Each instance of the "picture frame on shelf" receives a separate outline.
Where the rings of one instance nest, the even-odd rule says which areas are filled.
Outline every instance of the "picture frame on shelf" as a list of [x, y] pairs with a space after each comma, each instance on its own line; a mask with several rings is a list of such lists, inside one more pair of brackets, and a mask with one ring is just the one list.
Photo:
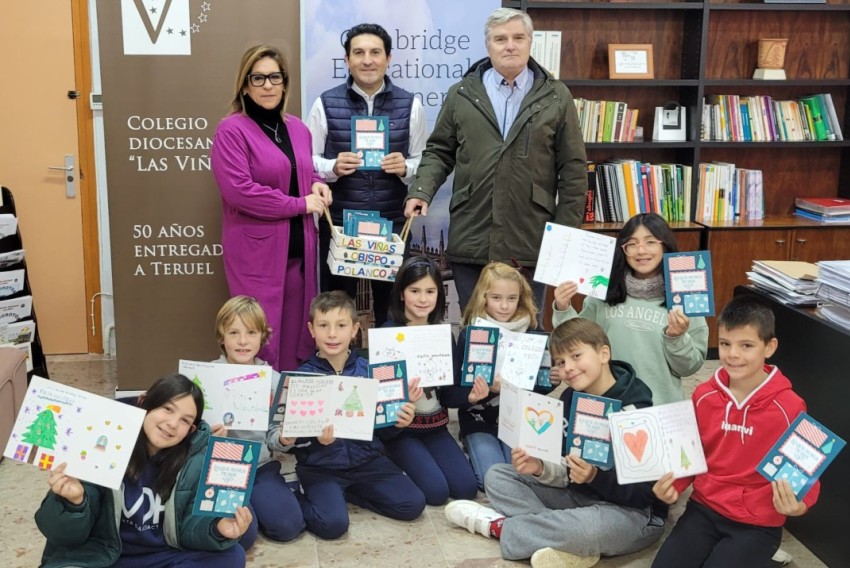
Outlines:
[[653, 50], [653, 44], [609, 44], [608, 48], [609, 62], [609, 79], [654, 79]]

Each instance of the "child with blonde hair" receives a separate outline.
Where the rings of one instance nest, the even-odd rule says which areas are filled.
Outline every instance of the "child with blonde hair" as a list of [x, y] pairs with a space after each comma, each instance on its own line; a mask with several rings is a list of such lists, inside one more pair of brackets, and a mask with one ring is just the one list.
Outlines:
[[[240, 542], [247, 551], [256, 539], [258, 528], [269, 539], [283, 542], [292, 540], [304, 530], [305, 524], [300, 505], [280, 473], [281, 463], [273, 458], [266, 442], [266, 433], [262, 431], [232, 430], [228, 432], [220, 423], [213, 427], [214, 434], [261, 442], [261, 454], [249, 505], [255, 519]], [[268, 323], [264, 310], [255, 298], [239, 294], [227, 300], [218, 312], [215, 322], [216, 338], [222, 354], [216, 362], [245, 365], [267, 365], [257, 355], [262, 346], [267, 342], [272, 330]], [[273, 370], [270, 395], [276, 391], [281, 375]]]
[[[491, 262], [483, 268], [462, 318], [463, 327], [458, 339], [459, 350], [456, 362], [455, 385], [447, 389], [443, 398], [445, 406], [457, 408], [461, 440], [466, 448], [479, 488], [483, 489], [484, 476], [491, 466], [498, 463], [511, 463], [511, 449], [497, 438], [501, 377], [497, 374], [491, 387], [482, 378], [477, 376], [472, 387], [461, 387], [462, 347], [465, 343], [466, 327], [473, 324], [479, 317], [510, 331], [521, 332], [536, 328], [538, 310], [534, 302], [531, 286], [518, 269], [501, 262]], [[557, 385], [557, 377], [552, 376]]]

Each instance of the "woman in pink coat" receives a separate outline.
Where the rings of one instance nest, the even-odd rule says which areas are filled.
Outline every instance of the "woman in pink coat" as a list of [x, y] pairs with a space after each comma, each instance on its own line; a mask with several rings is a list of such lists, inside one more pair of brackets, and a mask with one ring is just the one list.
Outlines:
[[212, 169], [222, 197], [222, 241], [225, 272], [231, 295], [241, 294], [255, 297], [261, 303], [274, 332], [260, 356], [278, 370], [292, 370], [312, 354], [313, 343], [306, 326], [310, 301], [317, 293], [317, 230], [314, 213], [322, 214], [331, 201], [330, 191], [313, 170], [310, 132], [299, 119], [284, 112], [290, 92], [290, 79], [285, 59], [281, 51], [267, 44], [248, 48], [242, 58], [238, 71], [231, 113], [218, 124], [211, 155]]

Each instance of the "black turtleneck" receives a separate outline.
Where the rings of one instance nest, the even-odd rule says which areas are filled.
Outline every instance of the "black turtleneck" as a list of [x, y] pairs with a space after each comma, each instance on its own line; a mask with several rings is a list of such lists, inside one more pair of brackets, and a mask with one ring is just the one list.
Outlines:
[[[274, 109], [266, 109], [257, 104], [248, 95], [243, 95], [242, 99], [248, 116], [254, 120], [268, 137], [284, 154], [291, 164], [291, 174], [288, 195], [295, 198], [299, 197], [298, 179], [294, 152], [289, 134], [281, 114], [283, 102]], [[303, 217], [299, 214], [290, 219], [290, 233], [288, 249], [288, 258], [304, 258], [304, 250]]]

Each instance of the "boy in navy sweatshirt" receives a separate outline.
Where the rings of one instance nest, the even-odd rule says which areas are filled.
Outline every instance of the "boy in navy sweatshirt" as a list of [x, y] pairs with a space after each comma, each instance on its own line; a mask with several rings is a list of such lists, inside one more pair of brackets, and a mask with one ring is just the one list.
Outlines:
[[[533, 568], [562, 567], [581, 568], [595, 565], [602, 555], [618, 555], [631, 553], [649, 546], [662, 536], [668, 507], [653, 496], [651, 482], [619, 486], [614, 469], [603, 470], [574, 455], [567, 454], [559, 463], [550, 463], [528, 456], [523, 449], [513, 448], [512, 463], [492, 466], [485, 478], [485, 488], [493, 510], [471, 501], [455, 501], [446, 507], [446, 517], [456, 524], [488, 537], [499, 538], [503, 557], [512, 560], [530, 558]], [[621, 400], [624, 409], [649, 407], [652, 403], [651, 391], [635, 374], [630, 364], [611, 360], [611, 347], [606, 334], [598, 324], [585, 318], [576, 318], [559, 325], [550, 336], [552, 370], [568, 387], [561, 396], [565, 409], [570, 408], [574, 392], [581, 392]]]
[[[268, 432], [268, 442], [272, 449], [293, 452], [297, 461], [296, 471], [304, 492], [300, 499], [307, 530], [322, 538], [335, 540], [347, 532], [349, 524], [347, 501], [391, 518], [408, 521], [416, 519], [425, 508], [425, 496], [402, 471], [385, 456], [383, 445], [375, 437], [370, 441], [335, 439], [332, 425], [325, 426], [322, 435], [316, 438], [283, 438], [280, 424], [275, 424]], [[354, 301], [343, 291], [321, 293], [311, 302], [308, 327], [316, 342], [317, 352], [297, 370], [303, 372], [361, 377], [368, 381], [368, 362], [348, 347], [359, 329]], [[407, 426], [413, 415], [413, 410], [399, 414], [401, 427]]]

